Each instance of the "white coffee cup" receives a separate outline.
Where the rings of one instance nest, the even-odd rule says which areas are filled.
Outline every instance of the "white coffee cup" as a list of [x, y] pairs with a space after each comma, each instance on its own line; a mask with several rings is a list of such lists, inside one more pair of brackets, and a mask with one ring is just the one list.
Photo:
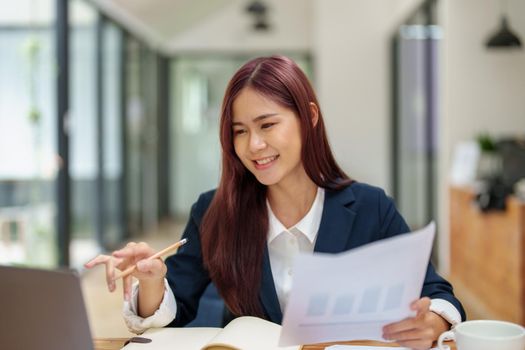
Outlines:
[[451, 339], [455, 340], [457, 350], [525, 350], [525, 328], [519, 325], [509, 322], [493, 320], [475, 320], [463, 322], [457, 325], [451, 330], [441, 334], [438, 340], [438, 346], [440, 350], [446, 349], [442, 342], [446, 339]]

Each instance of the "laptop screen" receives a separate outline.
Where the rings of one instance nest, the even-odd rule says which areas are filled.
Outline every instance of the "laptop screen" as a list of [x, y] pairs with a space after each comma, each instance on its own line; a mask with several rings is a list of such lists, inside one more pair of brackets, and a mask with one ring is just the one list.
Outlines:
[[0, 340], [2, 348], [13, 350], [93, 350], [93, 345], [87, 316], [78, 275], [71, 271], [55, 271], [4, 266], [0, 266]]

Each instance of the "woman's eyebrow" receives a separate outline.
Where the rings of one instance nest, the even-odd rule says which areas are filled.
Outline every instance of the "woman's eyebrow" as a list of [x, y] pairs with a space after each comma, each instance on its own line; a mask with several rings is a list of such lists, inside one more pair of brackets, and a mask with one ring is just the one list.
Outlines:
[[[258, 116], [253, 119], [253, 123], [254, 121], [255, 123], [265, 119], [279, 114], [277, 113], [269, 113], [267, 114], [263, 114]], [[243, 123], [239, 122], [233, 122], [231, 126], [244, 125]]]

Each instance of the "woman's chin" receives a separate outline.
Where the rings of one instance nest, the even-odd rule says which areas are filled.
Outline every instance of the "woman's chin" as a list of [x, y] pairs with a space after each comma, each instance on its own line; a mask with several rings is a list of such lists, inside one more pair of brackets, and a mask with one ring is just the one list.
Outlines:
[[279, 182], [277, 178], [266, 176], [256, 176], [257, 180], [263, 185], [267, 186], [271, 186], [276, 184]]

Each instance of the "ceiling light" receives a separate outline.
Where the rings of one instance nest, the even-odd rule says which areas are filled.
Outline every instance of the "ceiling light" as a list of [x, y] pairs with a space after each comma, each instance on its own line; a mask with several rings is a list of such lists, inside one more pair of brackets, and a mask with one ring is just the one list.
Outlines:
[[267, 21], [267, 14], [268, 8], [266, 4], [261, 1], [255, 0], [252, 1], [246, 6], [245, 11], [249, 14], [254, 18], [253, 28], [257, 31], [266, 31], [270, 29], [270, 26]]
[[501, 24], [499, 29], [494, 33], [490, 36], [485, 45], [489, 48], [521, 48], [521, 41], [519, 37], [511, 30], [507, 17], [505, 13], [506, 2], [502, 3], [502, 7]]

